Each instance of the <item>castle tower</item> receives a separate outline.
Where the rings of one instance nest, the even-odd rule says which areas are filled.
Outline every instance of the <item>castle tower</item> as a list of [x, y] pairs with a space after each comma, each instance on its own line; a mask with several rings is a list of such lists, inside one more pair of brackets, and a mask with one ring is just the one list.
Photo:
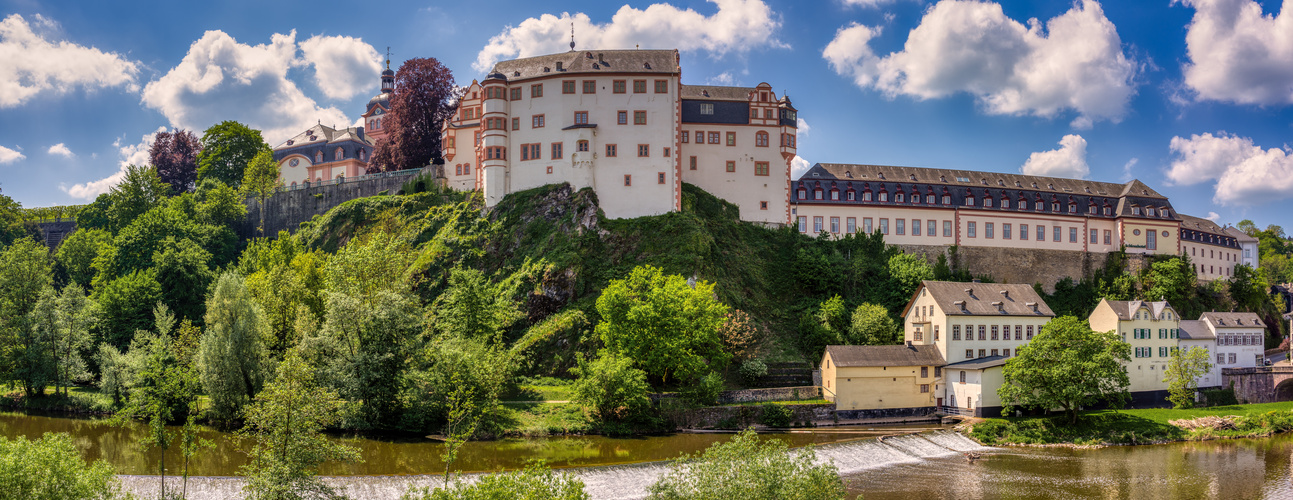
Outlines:
[[381, 86], [381, 92], [370, 100], [363, 115], [366, 133], [375, 143], [385, 139], [389, 133], [385, 124], [385, 116], [391, 109], [390, 99], [393, 94], [395, 85], [395, 72], [390, 69], [389, 53], [386, 62], [386, 69], [382, 71], [380, 76]]

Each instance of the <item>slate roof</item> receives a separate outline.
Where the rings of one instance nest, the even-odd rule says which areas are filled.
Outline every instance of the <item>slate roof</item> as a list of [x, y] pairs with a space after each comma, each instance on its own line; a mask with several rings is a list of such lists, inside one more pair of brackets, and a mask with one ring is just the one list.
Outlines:
[[1003, 366], [1007, 362], [1009, 358], [1002, 356], [989, 356], [985, 357], [973, 359], [951, 364], [945, 366], [945, 369], [953, 369], [980, 370], [999, 366]]
[[1204, 312], [1199, 320], [1210, 323], [1215, 328], [1265, 328], [1266, 326], [1260, 319], [1256, 313], [1248, 312]]
[[1234, 237], [1237, 241], [1249, 243], [1255, 243], [1259, 242], [1258, 238], [1253, 237], [1242, 231], [1232, 226], [1227, 226], [1224, 230], [1226, 234]]
[[935, 345], [894, 345], [872, 346], [842, 346], [836, 345], [827, 347], [824, 355], [829, 354], [835, 365], [841, 367], [915, 366], [942, 366], [947, 364]]
[[1220, 235], [1228, 235], [1222, 227], [1210, 220], [1178, 213], [1181, 219], [1181, 225], [1182, 229], [1187, 229]]
[[350, 127], [338, 129], [327, 126], [316, 124], [274, 148], [275, 150], [298, 147], [309, 144], [320, 143], [335, 143], [349, 141], [357, 142], [369, 146], [373, 145], [371, 139], [363, 133], [363, 127], [354, 128]]
[[[966, 187], [984, 186], [994, 188], [1040, 190], [1068, 194], [1087, 194], [1088, 187], [1091, 194], [1110, 197], [1133, 196], [1165, 201], [1168, 199], [1137, 180], [1122, 184], [1076, 179], [1049, 177], [1018, 174], [935, 168], [827, 163], [818, 163], [823, 170], [838, 178], [879, 180], [905, 183], [914, 182], [926, 184]], [[970, 182], [961, 182], [957, 178], [965, 178]]]
[[1179, 338], [1186, 340], [1210, 340], [1216, 338], [1210, 329], [1209, 330], [1203, 321], [1197, 320], [1180, 320]]
[[681, 98], [686, 99], [721, 100], [731, 100], [745, 102], [751, 101], [753, 95], [757, 95], [757, 89], [754, 87], [743, 87], [700, 85], [682, 85], [680, 91]]
[[[561, 74], [630, 73], [679, 74], [678, 50], [580, 50], [497, 62], [489, 73], [499, 73], [509, 81], [514, 81]], [[557, 62], [561, 62], [561, 70], [557, 69]]]
[[[951, 316], [1004, 316], [1055, 317], [1054, 313], [1030, 285], [1012, 284], [924, 281], [917, 291], [917, 297], [922, 289], [927, 290], [944, 314]], [[901, 316], [906, 316], [914, 300], [909, 303]]]
[[1133, 320], [1136, 311], [1142, 306], [1147, 306], [1156, 319], [1160, 317], [1164, 310], [1169, 308], [1175, 311], [1167, 301], [1158, 301], [1150, 302], [1138, 300], [1128, 301], [1110, 301], [1106, 299], [1101, 299], [1110, 305], [1120, 321], [1126, 321]]

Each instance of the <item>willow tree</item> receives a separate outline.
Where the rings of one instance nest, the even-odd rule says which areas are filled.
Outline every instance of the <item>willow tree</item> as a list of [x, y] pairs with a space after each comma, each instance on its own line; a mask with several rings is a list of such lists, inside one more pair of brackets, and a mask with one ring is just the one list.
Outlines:
[[213, 418], [228, 421], [237, 419], [244, 405], [253, 399], [264, 383], [266, 368], [266, 353], [262, 342], [268, 328], [264, 311], [254, 301], [241, 276], [233, 272], [225, 272], [217, 281], [207, 305], [205, 318], [206, 328], [199, 347], [198, 362], [202, 387], [211, 399]]

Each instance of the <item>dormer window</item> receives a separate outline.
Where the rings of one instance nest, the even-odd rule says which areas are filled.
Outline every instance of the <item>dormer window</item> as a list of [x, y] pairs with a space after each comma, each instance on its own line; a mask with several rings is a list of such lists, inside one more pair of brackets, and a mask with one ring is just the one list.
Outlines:
[[807, 197], [807, 193], [806, 189], [799, 189], [798, 192], [798, 198], [801, 199], [806, 199]]
[[336, 160], [340, 160], [345, 158], [344, 148], [338, 147], [335, 151], [334, 155]]
[[885, 191], [880, 191], [878, 201], [883, 202], [887, 202], [888, 200], [888, 193]]
[[315, 153], [315, 163], [321, 163], [323, 160], [323, 152], [319, 151]]
[[1107, 205], [1103, 207], [1103, 215], [1108, 216], [1110, 216], [1112, 212], [1111, 211], [1111, 207]]
[[942, 194], [941, 204], [946, 205], [950, 205], [951, 201], [951, 198], [949, 194], [944, 194], [943, 196]]
[[1018, 202], [1018, 209], [1021, 210], [1026, 210], [1027, 208], [1027, 202], [1025, 199], [1021, 198]]
[[1131, 210], [1132, 215], [1140, 215], [1141, 211], [1139, 206], [1132, 205]]
[[855, 201], [856, 199], [856, 192], [851, 189], [847, 192], [846, 197], [848, 201]]
[[1146, 215], [1150, 217], [1156, 216], [1155, 215], [1155, 209], [1151, 207], [1147, 207], [1146, 210]]
[[872, 201], [872, 192], [868, 191], [864, 191], [862, 197], [863, 201]]
[[1161, 216], [1164, 218], [1170, 218], [1170, 211], [1167, 209], [1162, 209], [1161, 212]]
[[819, 189], [815, 189], [814, 192], [814, 199], [819, 200], [823, 199], [823, 190]]
[[970, 195], [972, 196], [967, 196], [965, 203], [965, 206], [975, 206], [975, 200], [974, 196]]
[[1076, 203], [1070, 202], [1068, 206], [1068, 213], [1076, 213], [1077, 207]]
[[1036, 211], [1040, 211], [1044, 210], [1044, 203], [1042, 200], [1038, 199], [1035, 202], [1035, 209]]
[[895, 194], [895, 202], [897, 203], [901, 203], [905, 201], [905, 197], [904, 193], [900, 192], [899, 192]]
[[909, 179], [912, 181], [916, 181], [916, 177], [914, 174], [910, 174], [912, 175], [909, 175]]
[[926, 195], [926, 203], [930, 204], [934, 204], [935, 202], [935, 195], [931, 193]]
[[838, 189], [832, 189], [830, 193], [831, 198], [829, 198], [833, 201], [838, 201], [839, 199], [839, 193]]

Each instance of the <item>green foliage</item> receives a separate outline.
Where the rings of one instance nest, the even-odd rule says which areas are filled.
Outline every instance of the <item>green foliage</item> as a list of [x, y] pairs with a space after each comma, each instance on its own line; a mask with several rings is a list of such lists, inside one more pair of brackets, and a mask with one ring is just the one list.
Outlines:
[[27, 235], [23, 222], [27, 217], [22, 208], [20, 203], [5, 195], [0, 194], [0, 249]]
[[730, 442], [714, 444], [699, 456], [685, 456], [674, 462], [669, 471], [657, 482], [649, 487], [650, 498], [654, 500], [707, 498], [712, 499], [777, 499], [798, 500], [844, 499], [846, 490], [833, 464], [814, 464], [814, 455], [811, 446], [792, 454], [784, 442], [777, 439], [760, 439], [753, 431], [748, 430], [736, 435]]
[[605, 354], [590, 362], [583, 360], [570, 372], [578, 378], [573, 385], [573, 401], [581, 406], [600, 421], [625, 420], [648, 408], [650, 404], [647, 395], [650, 389], [643, 371], [632, 366], [632, 359]]
[[225, 121], [206, 129], [202, 137], [202, 150], [197, 154], [198, 166], [197, 174], [199, 183], [206, 179], [213, 179], [232, 187], [238, 187], [244, 176], [244, 171], [256, 155], [271, 149], [262, 137], [261, 132], [235, 121]]
[[887, 265], [888, 271], [891, 281], [892, 298], [886, 303], [900, 303], [904, 304], [909, 301], [917, 289], [923, 281], [934, 279], [933, 268], [921, 257], [906, 253], [890, 256]]
[[84, 289], [88, 289], [91, 285], [93, 279], [97, 272], [93, 264], [100, 254], [104, 252], [104, 248], [112, 245], [113, 237], [108, 231], [101, 229], [78, 229], [63, 240], [56, 251], [56, 262], [66, 275], [69, 281], [77, 284]]
[[801, 349], [810, 360], [820, 358], [827, 345], [843, 345], [850, 326], [851, 318], [848, 309], [843, 300], [838, 294], [820, 304], [815, 308], [805, 312], [800, 321], [800, 341]]
[[365, 303], [354, 296], [337, 293], [328, 293], [327, 316], [321, 335], [333, 345], [336, 353], [331, 364], [342, 384], [341, 394], [351, 400], [364, 401], [360, 409], [363, 426], [371, 428], [390, 428], [397, 424], [403, 409], [400, 396], [404, 389], [406, 371], [422, 330], [422, 313], [414, 298], [407, 294], [381, 291]]
[[633, 359], [649, 374], [657, 376], [667, 382], [671, 375], [683, 380], [694, 378], [704, 371], [725, 365], [730, 357], [723, 349], [718, 333], [728, 308], [714, 298], [714, 284], [698, 280], [693, 289], [681, 275], [664, 275], [660, 268], [647, 265], [635, 268], [624, 280], [612, 280], [597, 301], [597, 310], [603, 321], [596, 326], [596, 331], [611, 353]]
[[[131, 165], [126, 168], [126, 174], [120, 183], [110, 189], [109, 193], [98, 198], [107, 197], [106, 203], [104, 203], [107, 228], [115, 234], [143, 214], [163, 204], [171, 192], [171, 187], [159, 178], [155, 169], [151, 167], [138, 167]], [[100, 205], [97, 198], [94, 205]], [[78, 225], [82, 222], [78, 218]]]
[[864, 303], [860, 305], [853, 311], [850, 325], [845, 339], [849, 345], [886, 345], [898, 343], [901, 338], [901, 329], [888, 310], [882, 306]]
[[265, 312], [269, 325], [271, 341], [268, 346], [273, 353], [280, 354], [299, 340], [296, 334], [296, 326], [302, 315], [308, 315], [310, 320], [317, 321], [324, 317], [324, 267], [328, 256], [320, 251], [308, 251], [296, 238], [283, 231], [273, 240], [261, 238], [253, 239], [241, 256], [238, 265], [238, 271], [246, 277], [246, 284], [255, 299]]
[[194, 209], [197, 222], [208, 225], [223, 226], [241, 223], [245, 218], [247, 210], [241, 192], [221, 182], [209, 178], [199, 182], [192, 199], [197, 203]]
[[29, 237], [0, 249], [0, 364], [0, 371], [5, 379], [19, 382], [28, 398], [41, 393], [54, 376], [48, 336], [41, 335], [35, 324], [41, 316], [50, 315], [51, 311], [37, 311], [36, 307], [43, 297], [52, 302], [52, 260], [44, 246]]
[[766, 403], [761, 406], [760, 423], [768, 427], [781, 428], [791, 427], [793, 421], [793, 410], [786, 406], [773, 403]]
[[1149, 271], [1144, 278], [1145, 283], [1143, 297], [1147, 300], [1166, 300], [1177, 308], [1182, 317], [1198, 317], [1204, 310], [1198, 306], [1198, 301], [1190, 300], [1197, 285], [1197, 276], [1188, 260], [1188, 256], [1182, 256], [1158, 261], [1153, 263]]
[[198, 355], [198, 364], [202, 387], [211, 400], [210, 416], [217, 420], [232, 421], [240, 417], [243, 406], [253, 399], [264, 383], [268, 371], [264, 340], [268, 334], [264, 312], [252, 299], [243, 279], [235, 273], [227, 272], [218, 278], [206, 306], [206, 329], [202, 337]]
[[203, 317], [206, 293], [216, 274], [207, 266], [213, 256], [192, 240], [167, 238], [153, 256], [155, 275], [162, 294], [162, 301], [182, 319], [201, 321]]
[[1175, 408], [1190, 408], [1194, 406], [1198, 384], [1198, 378], [1208, 374], [1212, 367], [1209, 358], [1208, 349], [1196, 348], [1179, 349], [1173, 348], [1172, 353], [1164, 372], [1165, 376], [1163, 381], [1168, 383], [1169, 396], [1168, 400], [1172, 402]]
[[102, 340], [119, 349], [129, 346], [136, 330], [147, 329], [153, 322], [152, 307], [162, 299], [161, 287], [156, 280], [154, 271], [150, 269], [145, 271], [136, 271], [110, 281], [96, 288], [96, 299], [101, 308], [102, 318], [99, 326]]
[[695, 406], [712, 406], [716, 405], [721, 394], [725, 387], [724, 381], [721, 375], [715, 372], [710, 372], [684, 388], [680, 395], [688, 404]]
[[1017, 356], [1009, 360], [1003, 368], [1004, 383], [997, 391], [1003, 403], [1003, 412], [1010, 413], [1016, 407], [1047, 409], [1060, 408], [1068, 414], [1072, 422], [1076, 422], [1078, 408], [1102, 401], [1117, 405], [1129, 398], [1129, 379], [1123, 364], [1130, 360], [1130, 346], [1111, 332], [1093, 332], [1086, 321], [1068, 315], [1051, 320], [1032, 341], [1018, 349]]
[[402, 500], [586, 500], [590, 498], [584, 491], [584, 483], [572, 475], [555, 473], [549, 468], [539, 463], [528, 466], [523, 470], [482, 476], [477, 482], [469, 483], [455, 482], [452, 487], [431, 489], [427, 488], [412, 488], [401, 497]]
[[247, 166], [241, 183], [241, 187], [244, 194], [255, 198], [259, 201], [260, 222], [258, 229], [264, 237], [264, 224], [266, 213], [266, 200], [277, 190], [282, 187], [283, 183], [280, 177], [279, 167], [273, 158], [272, 150], [265, 149], [259, 152], [254, 156]]
[[22, 435], [12, 439], [0, 435], [0, 490], [6, 498], [33, 500], [56, 500], [79, 499], [108, 500], [129, 498], [122, 491], [111, 465], [101, 460], [88, 465], [81, 457], [81, 453], [73, 439], [67, 434], [45, 433], [41, 439], [30, 441]]
[[[516, 367], [512, 352], [479, 339], [448, 337], [439, 339], [419, 351], [416, 366], [407, 374], [408, 382], [404, 395], [409, 409], [404, 416], [403, 428], [425, 431], [440, 430], [453, 423], [454, 411], [458, 410], [458, 420], [476, 422], [475, 435], [481, 437], [500, 434], [498, 401], [505, 385], [515, 373]], [[449, 404], [453, 398], [457, 399], [458, 409]], [[469, 407], [471, 411], [461, 412], [464, 407]]]
[[1206, 406], [1212, 407], [1221, 406], [1238, 405], [1239, 403], [1232, 388], [1226, 389], [1214, 389], [1201, 391], [1204, 397]]
[[742, 381], [748, 386], [752, 386], [759, 382], [768, 372], [768, 367], [763, 361], [756, 359], [751, 359], [743, 362], [738, 370]]
[[88, 375], [83, 353], [91, 344], [91, 328], [97, 320], [97, 305], [86, 297], [81, 287], [73, 283], [65, 287], [59, 294], [55, 295], [52, 288], [46, 288], [32, 313], [37, 337], [42, 339], [39, 343], [49, 350], [39, 355], [49, 361], [40, 363], [53, 371], [47, 375], [51, 385], [66, 398], [73, 381], [85, 379]]
[[244, 411], [246, 426], [239, 433], [255, 442], [250, 451], [250, 463], [242, 468], [242, 473], [249, 478], [245, 488], [251, 498], [280, 500], [312, 498], [333, 498], [335, 494], [330, 487], [316, 478], [318, 466], [329, 461], [355, 462], [360, 459], [358, 450], [328, 438], [321, 431], [337, 424], [346, 404], [335, 392], [317, 384], [314, 371], [296, 350], [290, 350], [278, 366], [276, 376]]
[[455, 269], [450, 272], [448, 288], [441, 297], [437, 308], [437, 328], [448, 334], [461, 337], [489, 339], [499, 341], [502, 331], [518, 319], [519, 313], [507, 294], [490, 285], [482, 273], [473, 269]]

